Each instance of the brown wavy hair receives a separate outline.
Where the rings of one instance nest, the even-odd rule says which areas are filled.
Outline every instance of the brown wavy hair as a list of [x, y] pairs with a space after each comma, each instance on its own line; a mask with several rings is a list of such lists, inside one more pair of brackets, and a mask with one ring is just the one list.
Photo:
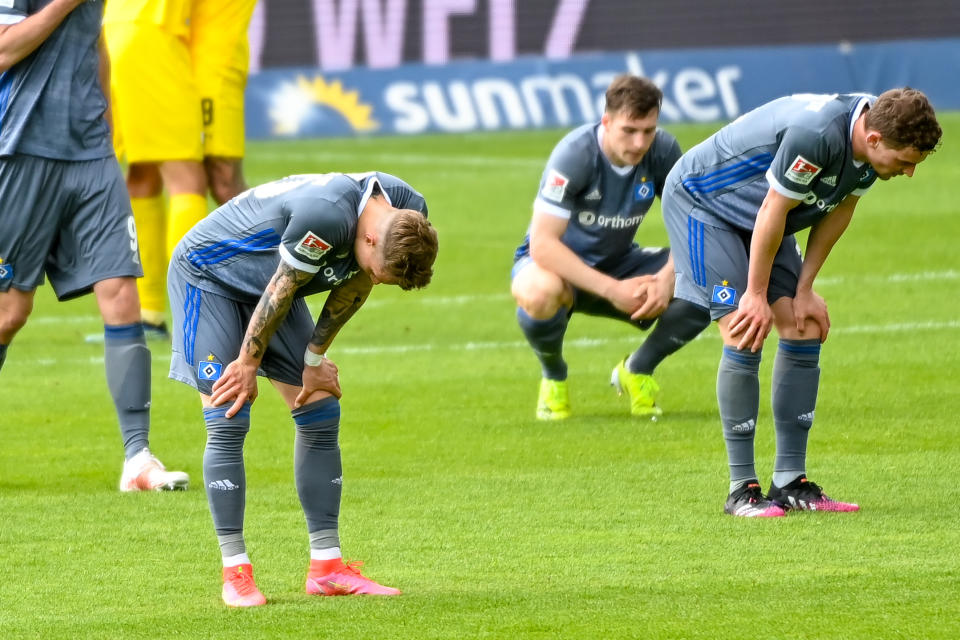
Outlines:
[[896, 150], [911, 147], [921, 152], [933, 152], [939, 145], [942, 134], [942, 130], [936, 118], [933, 108], [925, 95], [917, 90], [906, 87], [886, 91], [879, 96], [877, 100], [866, 113], [865, 124], [867, 128], [880, 132], [886, 145]]
[[421, 212], [414, 210], [403, 209], [397, 211], [390, 221], [386, 232], [383, 246], [384, 266], [385, 271], [396, 278], [401, 289], [408, 290], [425, 287], [431, 280], [433, 273], [432, 267], [438, 252], [438, 239], [436, 230]]
[[653, 109], [661, 110], [663, 93], [652, 81], [646, 78], [630, 74], [621, 74], [612, 81], [605, 94], [606, 103], [605, 112], [612, 114], [623, 112], [631, 119], [643, 118]]

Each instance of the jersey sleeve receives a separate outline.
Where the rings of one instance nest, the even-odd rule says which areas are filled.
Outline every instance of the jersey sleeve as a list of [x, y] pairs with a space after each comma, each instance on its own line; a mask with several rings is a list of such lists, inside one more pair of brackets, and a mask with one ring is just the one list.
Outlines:
[[682, 152], [679, 143], [673, 135], [663, 130], [658, 129], [653, 148], [653, 154], [651, 172], [654, 178], [655, 187], [657, 196], [661, 196], [667, 176], [674, 165], [680, 159]]
[[295, 269], [309, 273], [317, 273], [326, 261], [326, 255], [331, 252], [335, 255], [345, 247], [352, 251], [352, 241], [350, 237], [348, 221], [350, 216], [356, 217], [356, 213], [344, 208], [343, 203], [312, 197], [301, 197], [288, 200], [285, 204], [290, 213], [289, 222], [282, 236], [279, 251], [282, 260]]
[[873, 185], [877, 179], [877, 175], [873, 168], [865, 164], [864, 171], [851, 194], [858, 197], [866, 194]]
[[791, 127], [785, 131], [776, 154], [766, 174], [770, 187], [786, 197], [802, 201], [816, 180], [820, 177], [825, 167], [832, 164], [831, 152], [827, 142], [821, 133], [799, 127]]
[[534, 205], [534, 212], [542, 212], [566, 219], [570, 218], [577, 198], [586, 186], [589, 175], [589, 168], [586, 164], [585, 154], [570, 145], [561, 142], [553, 151], [542, 175], [537, 196]]
[[0, 26], [7, 26], [19, 23], [29, 15], [28, 4], [28, 0], [0, 0]]

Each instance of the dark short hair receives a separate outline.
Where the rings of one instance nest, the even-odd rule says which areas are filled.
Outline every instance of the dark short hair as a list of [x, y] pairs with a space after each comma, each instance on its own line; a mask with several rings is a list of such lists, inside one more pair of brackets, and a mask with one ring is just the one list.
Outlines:
[[424, 287], [430, 282], [433, 272], [432, 266], [438, 253], [438, 240], [436, 230], [421, 212], [414, 210], [398, 210], [390, 221], [383, 244], [384, 266], [387, 273], [397, 278], [397, 283], [403, 290], [407, 290]]
[[606, 112], [611, 114], [623, 112], [630, 118], [642, 118], [654, 109], [660, 110], [662, 105], [663, 93], [652, 81], [646, 78], [630, 74], [621, 74], [612, 81], [606, 92]]
[[886, 145], [895, 149], [911, 147], [921, 152], [930, 152], [935, 150], [939, 144], [942, 134], [942, 130], [936, 118], [933, 108], [925, 95], [917, 90], [906, 87], [889, 90], [881, 94], [867, 112], [865, 118], [865, 128], [880, 132]]

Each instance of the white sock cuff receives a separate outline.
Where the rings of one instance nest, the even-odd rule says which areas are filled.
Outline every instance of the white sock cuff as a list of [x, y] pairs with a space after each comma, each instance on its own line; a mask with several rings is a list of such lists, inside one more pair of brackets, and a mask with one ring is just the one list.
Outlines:
[[235, 554], [237, 555], [223, 557], [223, 567], [230, 567], [237, 566], [243, 564], [251, 564], [251, 562], [247, 554], [248, 553]]
[[319, 549], [310, 549], [310, 556], [311, 560], [330, 560], [340, 558], [342, 557], [340, 547], [331, 547], [333, 548]]

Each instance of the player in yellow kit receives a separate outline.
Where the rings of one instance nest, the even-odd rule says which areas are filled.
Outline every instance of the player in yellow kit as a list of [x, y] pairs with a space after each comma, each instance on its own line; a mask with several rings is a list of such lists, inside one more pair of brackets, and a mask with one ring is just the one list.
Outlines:
[[[138, 282], [145, 328], [153, 334], [166, 334], [164, 315], [166, 304], [165, 280], [169, 255], [181, 236], [207, 214], [206, 178], [203, 166], [203, 128], [200, 96], [190, 53], [191, 16], [195, 0], [108, 0], [104, 15], [104, 33], [111, 63], [111, 85], [115, 138], [118, 156], [124, 156], [128, 164], [127, 183], [138, 231], [144, 278]], [[164, 205], [163, 188], [169, 193], [169, 209]]]

